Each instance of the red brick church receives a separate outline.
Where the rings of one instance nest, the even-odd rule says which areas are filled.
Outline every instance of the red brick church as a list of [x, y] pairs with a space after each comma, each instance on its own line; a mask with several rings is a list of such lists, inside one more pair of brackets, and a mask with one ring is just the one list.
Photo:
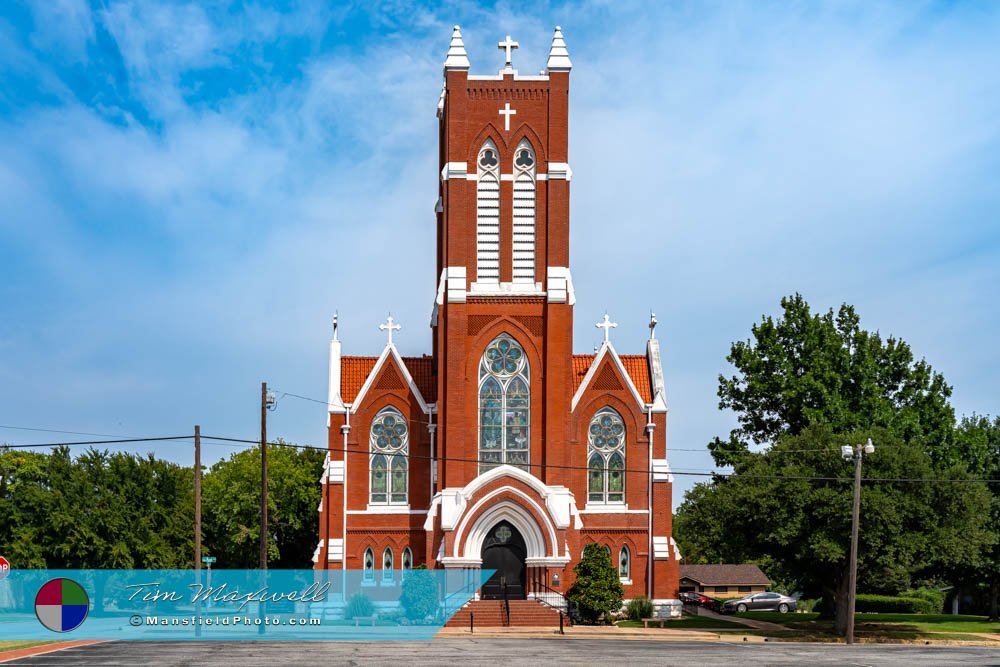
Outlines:
[[506, 62], [496, 75], [473, 75], [459, 28], [455, 27], [444, 67], [444, 86], [438, 103], [440, 180], [436, 216], [436, 289], [430, 315], [431, 355], [402, 358], [392, 340], [399, 327], [391, 318], [381, 326], [387, 341], [379, 356], [344, 356], [335, 323], [329, 367], [329, 453], [324, 474], [316, 568], [359, 570], [371, 585], [398, 585], [400, 571], [414, 567], [498, 570], [479, 592], [480, 597], [553, 598], [569, 589], [584, 546], [591, 542], [607, 547], [619, 571], [627, 599], [645, 594], [662, 615], [678, 612], [679, 555], [672, 538], [672, 477], [667, 460], [667, 409], [659, 346], [652, 319], [645, 354], [619, 355], [613, 344], [609, 317], [602, 318], [603, 343], [595, 354], [573, 354], [574, 287], [570, 268], [568, 128], [570, 61], [561, 30], [556, 27], [545, 71], [523, 76], [512, 65], [513, 40], [499, 43]]

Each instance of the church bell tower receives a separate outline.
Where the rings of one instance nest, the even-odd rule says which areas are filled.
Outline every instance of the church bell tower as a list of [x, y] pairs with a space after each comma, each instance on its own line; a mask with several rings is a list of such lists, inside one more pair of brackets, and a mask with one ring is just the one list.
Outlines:
[[439, 454], [443, 462], [435, 488], [466, 484], [483, 470], [481, 459], [495, 454], [476, 445], [483, 416], [474, 397], [479, 394], [481, 354], [498, 336], [509, 335], [523, 348], [531, 390], [525, 399], [531, 416], [523, 433], [511, 434], [509, 421], [498, 434], [497, 463], [524, 464], [525, 469], [543, 480], [548, 465], [565, 465], [566, 415], [570, 413], [573, 287], [569, 266], [569, 188], [572, 173], [568, 161], [568, 101], [571, 64], [561, 30], [556, 27], [545, 71], [536, 75], [521, 75], [514, 66], [516, 43], [508, 36], [498, 44], [504, 63], [496, 75], [472, 75], [460, 28], [455, 26], [444, 67], [444, 85], [438, 105], [440, 180], [437, 214], [437, 294], [432, 323], [438, 388]]

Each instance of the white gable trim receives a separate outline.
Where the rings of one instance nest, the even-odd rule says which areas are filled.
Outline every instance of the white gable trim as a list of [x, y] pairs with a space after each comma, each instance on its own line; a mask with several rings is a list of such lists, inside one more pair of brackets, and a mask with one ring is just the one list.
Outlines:
[[647, 404], [643, 400], [632, 379], [626, 370], [613, 346], [609, 341], [605, 341], [600, 349], [580, 386], [575, 393], [571, 403], [571, 411], [575, 411], [576, 407], [597, 371], [604, 357], [609, 354], [612, 360], [626, 381], [627, 386], [639, 406], [644, 412], [647, 408]]
[[410, 390], [417, 399], [422, 411], [426, 414], [430, 414], [430, 409], [416, 385], [409, 371], [398, 352], [394, 344], [389, 343], [386, 346], [350, 407], [350, 413], [356, 413], [373, 383], [390, 355], [394, 358]]

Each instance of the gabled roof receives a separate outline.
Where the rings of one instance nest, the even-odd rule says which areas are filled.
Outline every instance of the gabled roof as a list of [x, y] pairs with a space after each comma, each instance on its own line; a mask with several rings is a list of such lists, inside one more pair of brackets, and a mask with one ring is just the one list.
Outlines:
[[[622, 364], [638, 391], [644, 403], [652, 403], [652, 392], [647, 359], [646, 355], [619, 355]], [[575, 354], [572, 359], [573, 389], [576, 393], [594, 362], [596, 354]]]
[[[353, 402], [375, 367], [379, 357], [367, 356], [343, 356], [341, 364], [341, 396], [343, 401], [349, 404]], [[424, 400], [429, 403], [434, 403], [437, 399], [437, 384], [436, 379], [432, 374], [432, 360], [430, 356], [425, 355], [420, 357], [400, 357]]]
[[691, 564], [680, 564], [680, 576], [697, 582], [703, 585], [760, 585], [767, 586], [772, 583], [756, 564], [709, 564], [705, 565]]

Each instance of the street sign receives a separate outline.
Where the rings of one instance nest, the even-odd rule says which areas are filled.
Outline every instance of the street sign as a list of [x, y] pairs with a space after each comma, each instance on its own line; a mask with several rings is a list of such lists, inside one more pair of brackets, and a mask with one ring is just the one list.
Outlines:
[[202, 558], [202, 562], [205, 563], [209, 564], [217, 562], [217, 558], [213, 556], [203, 556]]

